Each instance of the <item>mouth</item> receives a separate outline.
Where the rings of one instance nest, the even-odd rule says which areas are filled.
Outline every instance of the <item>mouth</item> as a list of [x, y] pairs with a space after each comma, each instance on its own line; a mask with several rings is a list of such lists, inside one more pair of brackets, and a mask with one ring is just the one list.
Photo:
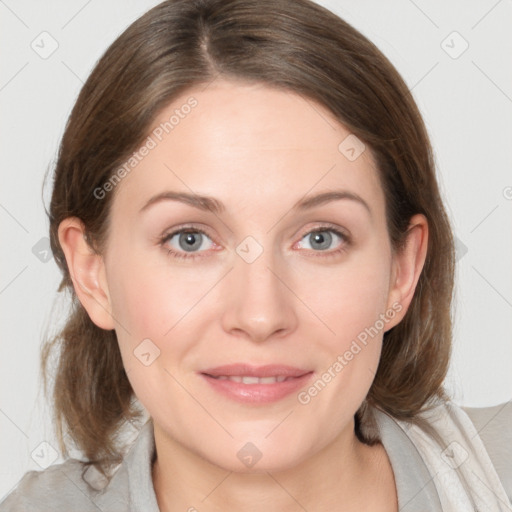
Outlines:
[[289, 380], [297, 378], [295, 377], [286, 377], [282, 375], [267, 377], [241, 376], [229, 376], [223, 375], [215, 376], [207, 374], [206, 375], [213, 378], [220, 380], [228, 380], [233, 382], [237, 382], [245, 384], [273, 384], [277, 382], [283, 382]]
[[253, 366], [245, 364], [233, 364], [208, 369], [198, 373], [210, 384], [212, 389], [223, 396], [242, 403], [266, 403], [279, 401], [305, 385], [314, 373], [314, 371], [290, 366], [280, 365]]

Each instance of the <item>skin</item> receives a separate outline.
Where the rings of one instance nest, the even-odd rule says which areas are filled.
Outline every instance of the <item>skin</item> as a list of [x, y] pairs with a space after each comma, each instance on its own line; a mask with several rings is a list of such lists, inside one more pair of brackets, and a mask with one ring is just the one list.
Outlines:
[[[96, 255], [84, 240], [82, 222], [72, 217], [62, 222], [58, 233], [78, 297], [97, 326], [116, 330], [123, 362], [136, 395], [153, 418], [157, 458], [151, 475], [161, 511], [208, 510], [324, 511], [333, 509], [398, 511], [393, 473], [383, 445], [367, 446], [355, 437], [353, 416], [369, 390], [379, 362], [383, 333], [401, 321], [410, 303], [425, 259], [428, 231], [426, 219], [421, 215], [413, 216], [405, 249], [396, 255], [392, 249], [385, 222], [385, 198], [369, 148], [351, 162], [337, 148], [350, 132], [323, 107], [294, 94], [264, 85], [218, 80], [206, 87], [193, 88], [167, 106], [154, 122], [155, 128], [193, 95], [199, 103], [116, 187], [111, 216], [111, 228], [104, 254]], [[286, 364], [315, 371], [312, 383], [342, 355], [361, 331], [373, 324], [396, 304], [402, 309], [307, 405], [300, 404], [295, 393], [271, 404], [241, 404], [215, 393], [197, 371], [226, 363]], [[226, 208], [216, 215], [176, 201], [161, 201], [140, 212], [150, 198], [168, 189], [216, 197]], [[162, 243], [160, 238], [185, 224], [206, 231], [195, 259], [177, 259], [167, 254], [169, 249], [188, 255], [178, 235]], [[292, 211], [293, 205], [305, 196], [339, 188], [357, 194], [368, 204], [369, 210], [353, 199], [336, 200], [302, 212]], [[348, 240], [333, 235], [327, 250], [318, 249], [309, 233], [328, 222], [349, 235]], [[144, 339], [150, 339], [161, 353], [149, 366], [143, 365], [133, 352]], [[248, 235], [261, 245], [262, 253], [250, 264], [235, 251]], [[252, 442], [263, 455], [256, 465], [248, 469], [236, 455], [246, 442]]]

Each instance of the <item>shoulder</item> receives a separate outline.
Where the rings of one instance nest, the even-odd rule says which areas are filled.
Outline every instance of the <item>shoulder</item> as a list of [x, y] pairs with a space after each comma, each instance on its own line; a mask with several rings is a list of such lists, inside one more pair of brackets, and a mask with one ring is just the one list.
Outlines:
[[[115, 512], [131, 510], [132, 494], [139, 500], [151, 503], [145, 510], [158, 510], [151, 479], [151, 462], [154, 451], [154, 442], [152, 422], [148, 421], [141, 429], [135, 429], [123, 450], [123, 461], [110, 469], [108, 477], [104, 476], [94, 465], [72, 458], [60, 464], [55, 464], [42, 471], [30, 471], [25, 473], [14, 489], [0, 503], [0, 512], [46, 512], [51, 511], [96, 512]], [[136, 493], [131, 493], [130, 480], [139, 484], [143, 487], [145, 494], [141, 495], [140, 488]]]
[[25, 473], [15, 488], [0, 504], [0, 512], [40, 512], [52, 510], [72, 510], [81, 512], [98, 511], [98, 506], [103, 499], [100, 482], [100, 474], [95, 468], [75, 459], [70, 459], [60, 464], [55, 464], [42, 471], [30, 471]]
[[84, 495], [81, 483], [84, 464], [76, 459], [69, 459], [63, 463], [53, 465], [42, 471], [27, 471], [19, 482], [16, 487], [0, 505], [0, 512], [8, 512], [18, 510], [37, 511], [54, 509], [58, 511], [58, 507], [82, 507], [78, 510], [92, 510], [93, 506], [91, 502], [87, 503], [84, 499], [88, 493]]
[[512, 400], [495, 406], [479, 408], [467, 407], [461, 407], [464, 412], [468, 415], [475, 427], [485, 447], [508, 496], [512, 500]]

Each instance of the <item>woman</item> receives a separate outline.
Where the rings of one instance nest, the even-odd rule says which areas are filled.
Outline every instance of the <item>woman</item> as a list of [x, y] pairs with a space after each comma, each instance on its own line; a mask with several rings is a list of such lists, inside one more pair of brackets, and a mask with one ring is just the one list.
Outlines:
[[[190, 510], [372, 510], [509, 510], [512, 482], [510, 460], [512, 405], [467, 413], [451, 402], [443, 387], [450, 354], [454, 253], [450, 226], [438, 189], [428, 137], [416, 105], [400, 76], [373, 44], [335, 15], [309, 1], [172, 0], [161, 3], [130, 26], [109, 48], [84, 85], [65, 130], [56, 167], [50, 214], [51, 247], [63, 273], [62, 287], [72, 291], [74, 308], [61, 334], [44, 348], [43, 367], [53, 346], [61, 347], [54, 391], [55, 417], [63, 453], [65, 432], [83, 452], [87, 461], [70, 460], [39, 473], [28, 472], [0, 510]], [[133, 445], [121, 445], [120, 435], [127, 422], [143, 425]]]

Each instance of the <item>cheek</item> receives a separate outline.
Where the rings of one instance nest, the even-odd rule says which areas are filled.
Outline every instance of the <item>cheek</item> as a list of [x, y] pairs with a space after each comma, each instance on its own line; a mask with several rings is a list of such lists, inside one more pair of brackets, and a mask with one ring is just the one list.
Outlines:
[[[116, 263], [108, 268], [109, 289], [113, 312], [117, 324], [116, 331], [126, 371], [138, 370], [130, 376], [131, 380], [143, 372], [146, 383], [150, 385], [152, 378], [157, 378], [157, 372], [162, 370], [163, 366], [170, 371], [183, 360], [193, 347], [198, 323], [198, 313], [216, 309], [207, 296], [218, 279], [218, 272], [211, 270], [198, 271], [192, 267], [171, 265], [163, 258], [151, 258], [143, 254], [131, 254], [118, 259], [112, 258]], [[136, 358], [141, 353], [151, 353], [151, 358], [158, 356], [156, 363], [144, 368]]]
[[173, 279], [147, 261], [141, 261], [135, 255], [123, 258], [122, 263], [111, 267], [109, 274], [109, 288], [113, 312], [117, 324], [116, 333], [125, 370], [136, 396], [151, 412], [165, 406], [166, 394], [162, 392], [162, 383], [172, 388], [172, 376], [175, 372], [174, 364], [179, 362], [188, 349], [185, 337], [172, 336], [173, 346], [170, 352], [168, 342], [173, 326], [177, 325], [176, 333], [181, 329], [180, 320], [186, 315], [187, 301], [183, 296], [183, 283], [179, 280]]
[[197, 272], [193, 274], [178, 268], [173, 268], [161, 257], [149, 257], [141, 252], [141, 254], [133, 254], [117, 259], [118, 263], [112, 264], [108, 270], [110, 296], [112, 304], [113, 313], [118, 323], [123, 325], [134, 337], [143, 337], [159, 339], [184, 317], [194, 301], [201, 295], [201, 282]]
[[338, 340], [345, 342], [354, 338], [363, 330], [374, 325], [386, 308], [389, 290], [390, 268], [390, 259], [378, 251], [355, 254], [349, 261], [337, 268], [323, 269], [321, 273], [315, 276], [315, 288], [310, 287], [307, 296], [312, 308], [315, 312], [335, 334]]
[[[300, 402], [306, 404], [313, 400], [318, 414], [328, 414], [328, 410], [337, 411], [335, 424], [339, 426], [347, 418], [343, 415], [348, 411], [355, 411], [364, 398], [374, 378], [380, 359], [388, 294], [389, 290], [390, 255], [376, 247], [372, 250], [361, 251], [334, 270], [328, 272], [323, 269], [321, 275], [317, 275], [315, 292], [310, 294], [311, 306], [323, 323], [322, 329], [326, 334], [317, 338], [316, 352], [322, 355], [323, 363], [317, 384], [311, 390], [305, 390]], [[345, 408], [339, 409], [340, 400], [345, 404]], [[328, 327], [330, 334], [324, 326]]]
[[323, 363], [316, 381], [299, 395], [299, 403], [313, 408], [318, 416], [330, 416], [332, 432], [340, 428], [357, 409], [366, 396], [376, 373], [380, 358], [383, 332], [386, 324], [395, 314], [386, 316], [387, 299], [389, 288], [390, 257], [380, 251], [364, 251], [336, 270], [317, 276], [315, 293], [308, 295], [313, 308], [332, 334], [322, 327], [326, 335], [317, 337], [316, 353], [320, 355]]
[[132, 336], [137, 337], [141, 336], [150, 338], [163, 331], [165, 315], [162, 314], [172, 303], [167, 296], [165, 301], [162, 296], [164, 285], [162, 281], [155, 281], [154, 275], [143, 266], [130, 264], [129, 260], [124, 262], [123, 268], [120, 267], [111, 273], [111, 277], [109, 285], [113, 313], [118, 323], [124, 327]]

